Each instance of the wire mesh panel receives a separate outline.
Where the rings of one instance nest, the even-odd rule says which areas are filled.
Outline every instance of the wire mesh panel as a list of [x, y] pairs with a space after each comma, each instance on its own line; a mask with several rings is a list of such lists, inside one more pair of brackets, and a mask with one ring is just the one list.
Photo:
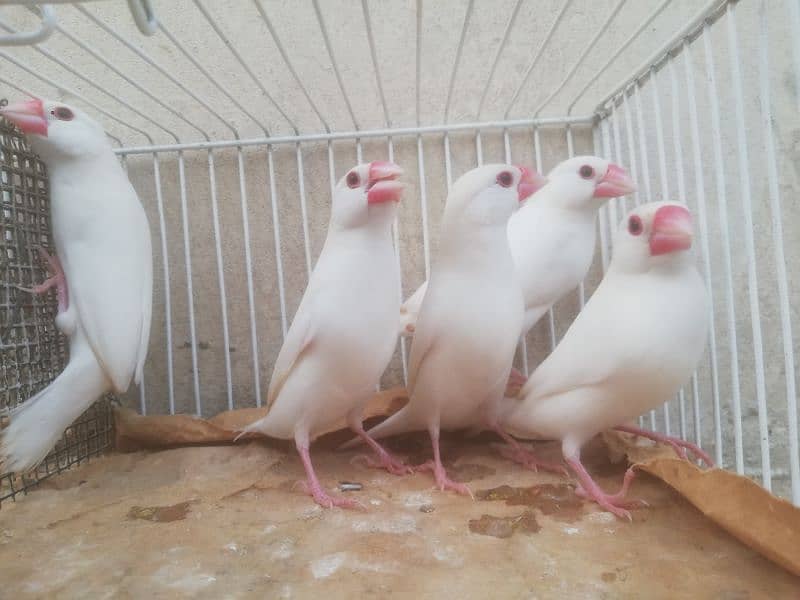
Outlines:
[[[24, 137], [4, 121], [0, 121], [0, 208], [2, 212], [0, 235], [0, 407], [5, 410], [13, 408], [28, 400], [57, 377], [67, 362], [66, 340], [57, 330], [54, 323], [57, 307], [54, 290], [40, 297], [18, 289], [41, 283], [48, 275], [37, 255], [37, 245], [52, 252], [47, 176], [44, 164], [31, 152]], [[70, 427], [56, 447], [32, 474], [16, 477], [10, 474], [0, 474], [0, 501], [12, 498], [47, 477], [100, 452], [109, 446], [111, 425], [109, 401], [105, 399], [91, 408]]]

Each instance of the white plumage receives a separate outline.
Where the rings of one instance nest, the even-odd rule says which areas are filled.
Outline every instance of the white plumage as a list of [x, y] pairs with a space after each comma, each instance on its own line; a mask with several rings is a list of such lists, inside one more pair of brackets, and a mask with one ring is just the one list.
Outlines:
[[132, 379], [140, 383], [149, 338], [152, 294], [152, 258], [150, 232], [143, 208], [101, 127], [83, 112], [60, 103], [35, 100], [8, 106], [0, 111], [29, 135], [31, 146], [48, 166], [53, 236], [66, 287], [66, 305], [55, 320], [59, 329], [69, 337], [70, 358], [67, 367], [48, 387], [11, 411], [10, 425], [3, 431], [0, 457], [10, 471], [24, 471], [35, 467], [55, 444], [67, 426], [105, 392], [125, 393]]

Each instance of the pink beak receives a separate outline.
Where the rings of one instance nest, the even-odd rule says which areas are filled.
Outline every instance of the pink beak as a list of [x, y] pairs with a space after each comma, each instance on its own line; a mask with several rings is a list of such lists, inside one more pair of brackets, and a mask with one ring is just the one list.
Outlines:
[[626, 195], [635, 191], [636, 187], [633, 181], [624, 168], [612, 163], [609, 165], [606, 173], [596, 186], [594, 196], [596, 198], [612, 198]]
[[692, 243], [693, 233], [691, 215], [687, 207], [676, 205], [663, 206], [656, 211], [653, 221], [649, 243], [651, 256], [656, 256], [689, 249]]
[[399, 201], [404, 187], [403, 183], [395, 180], [403, 174], [403, 169], [394, 163], [386, 161], [373, 161], [370, 165], [369, 174], [369, 178], [367, 186], [367, 196], [368, 204], [377, 204], [392, 201]]
[[544, 186], [548, 182], [547, 178], [535, 171], [524, 166], [514, 165], [520, 170], [522, 174], [518, 187], [518, 196], [519, 202], [522, 202]]
[[44, 113], [44, 109], [42, 100], [34, 97], [33, 99], [8, 105], [0, 109], [0, 114], [17, 126], [23, 133], [47, 136], [48, 126]]

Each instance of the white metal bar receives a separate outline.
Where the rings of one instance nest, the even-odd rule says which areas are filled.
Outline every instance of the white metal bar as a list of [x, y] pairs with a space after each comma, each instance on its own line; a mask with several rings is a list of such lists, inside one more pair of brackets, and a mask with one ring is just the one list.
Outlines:
[[57, 17], [52, 7], [44, 3], [38, 12], [31, 7], [31, 10], [40, 17], [41, 25], [37, 31], [23, 32], [12, 31], [11, 35], [0, 36], [0, 46], [17, 46], [34, 45], [44, 41], [49, 38], [56, 26], [57, 22]]
[[508, 119], [511, 110], [519, 97], [536, 65], [543, 53], [544, 48], [546, 47], [570, 5], [573, 0], [565, 0], [560, 10], [554, 19], [549, 28], [547, 33], [535, 52], [531, 61], [513, 94], [511, 99], [504, 113], [504, 119]]
[[187, 301], [189, 321], [191, 348], [192, 374], [196, 416], [203, 416], [200, 392], [199, 373], [197, 350], [197, 341], [195, 319], [192, 272], [191, 259], [191, 248], [188, 215], [184, 155], [181, 151], [178, 156], [181, 213], [184, 247], [184, 256], [187, 284]]
[[592, 50], [601, 37], [607, 32], [611, 23], [617, 15], [627, 0], [619, 0], [609, 12], [605, 20], [600, 26], [595, 34], [586, 46], [579, 57], [574, 63], [562, 80], [538, 106], [534, 111], [534, 115], [538, 116], [543, 108], [549, 104], [565, 86], [572, 77], [579, 67], [583, 64], [586, 57]]
[[480, 119], [484, 103], [498, 66], [500, 57], [508, 41], [509, 36], [517, 17], [519, 10], [522, 5], [522, 0], [517, 0], [515, 5], [507, 22], [501, 41], [497, 48], [490, 70], [488, 78], [477, 107], [476, 114], [476, 119]]
[[148, 55], [133, 44], [82, 6], [74, 4], [75, 8], [96, 25], [113, 37], [131, 51], [170, 80], [176, 86], [196, 101], [221, 122], [238, 138], [238, 132], [216, 111], [211, 106], [172, 75], [170, 71], [159, 64]]
[[[607, 270], [610, 259], [610, 249], [609, 232], [613, 239], [614, 230], [614, 224], [609, 213], [611, 208], [607, 205], [600, 208], [598, 221], [600, 242], [601, 262], [602, 268], [604, 275]], [[599, 126], [595, 125], [592, 132], [593, 149], [594, 155], [599, 156], [603, 154], [599, 137]]]
[[328, 162], [329, 180], [331, 196], [332, 197], [334, 193], [336, 184], [335, 169], [335, 158], [334, 153], [333, 146], [330, 140], [327, 145]]
[[[400, 250], [400, 233], [399, 216], [396, 216], [392, 227], [392, 233], [399, 279], [400, 299], [403, 302], [403, 287], [402, 264]], [[401, 361], [402, 365], [404, 385], [407, 385], [408, 377], [407, 350], [406, 336], [399, 336]], [[394, 147], [392, 138], [388, 137], [388, 160], [394, 163]]]
[[429, 240], [428, 217], [427, 195], [425, 173], [422, 138], [417, 136], [417, 148], [418, 168], [420, 192], [421, 215], [423, 234], [423, 247], [424, 253], [425, 275], [427, 281], [430, 276], [430, 253]]
[[[188, 51], [182, 43], [161, 23], [160, 29], [170, 41], [193, 65], [202, 75], [236, 107], [252, 121], [261, 128], [265, 136], [270, 136], [269, 130], [265, 124], [254, 115], [238, 101], [236, 97], [231, 94], [226, 87], [221, 84], [217, 78], [210, 74], [200, 61], [196, 59], [194, 53]], [[227, 128], [234, 132], [234, 136], [237, 140], [239, 136], [238, 131], [225, 121], [223, 121]], [[215, 115], [218, 119], [222, 119], [220, 115]]]
[[421, 71], [421, 39], [422, 17], [423, 13], [422, 8], [422, 0], [416, 0], [416, 35], [415, 58], [415, 110], [416, 124], [419, 128], [421, 122], [420, 117], [421, 113], [420, 108]]
[[335, 76], [354, 127], [356, 130], [360, 128], [355, 115], [349, 98], [346, 91], [342, 78], [328, 34], [328, 32], [320, 9], [318, 0], [312, 0], [312, 2], [322, 34], [326, 49], [328, 53]]
[[276, 180], [274, 170], [273, 149], [270, 145], [267, 149], [268, 171], [270, 195], [270, 200], [272, 209], [272, 213], [276, 262], [281, 318], [282, 335], [285, 340], [288, 329], [282, 257], [278, 204], [276, 186]]
[[704, 46], [711, 116], [715, 179], [722, 243], [724, 251], [725, 281], [725, 289], [727, 313], [727, 325], [729, 338], [731, 381], [732, 388], [731, 397], [734, 425], [736, 467], [737, 473], [742, 474], [744, 470], [742, 419], [739, 375], [738, 366], [738, 352], [731, 252], [729, 225], [727, 210], [726, 180], [722, 150], [720, 123], [719, 102], [710, 33], [710, 26], [706, 24], [702, 38]]
[[233, 56], [236, 58], [242, 68], [250, 78], [291, 127], [295, 134], [298, 134], [298, 129], [294, 123], [265, 87], [261, 81], [255, 74], [231, 41], [225, 34], [219, 26], [216, 20], [210, 14], [201, 0], [194, 0], [194, 3], [203, 15], [216, 34], [224, 43]]
[[[719, 388], [715, 316], [710, 253], [709, 234], [706, 212], [706, 201], [703, 163], [695, 89], [694, 69], [688, 41], [683, 48], [684, 64], [688, 103], [695, 186], [695, 194], [697, 201], [697, 210], [700, 232], [700, 243], [707, 291], [709, 298], [709, 346], [713, 408], [715, 451], [715, 462], [719, 465], [723, 465], [723, 442], [721, 428], [721, 414]], [[694, 399], [694, 422], [698, 445], [701, 438], [701, 427], [698, 395], [695, 390]]]
[[628, 148], [630, 156], [630, 162], [629, 166], [632, 178], [637, 182], [637, 188], [634, 194], [634, 205], [641, 205], [641, 185], [638, 184], [638, 167], [636, 159], [636, 148], [634, 140], [634, 131], [631, 112], [627, 96], [623, 95], [622, 102], [622, 106], [625, 120], [626, 138]]
[[449, 194], [452, 183], [452, 169], [451, 162], [450, 145], [449, 138], [448, 134], [444, 134], [444, 139], [445, 169], [447, 190]]
[[216, 177], [213, 150], [208, 150], [208, 156], [209, 184], [212, 213], [218, 284], [220, 291], [220, 302], [222, 322], [224, 359], [226, 378], [226, 391], [229, 411], [234, 409], [231, 368], [230, 343], [227, 303], [224, 273], [224, 263], [222, 249], [216, 186]]
[[[679, 89], [672, 55], [667, 62], [668, 74], [670, 78], [672, 135], [675, 171], [679, 200], [688, 204], [686, 188], [682, 139]], [[688, 434], [686, 418], [685, 392], [682, 387], [678, 395], [680, 418], [680, 434], [682, 439], [688, 439]], [[699, 387], [696, 370], [692, 375], [691, 382], [694, 403], [697, 405], [699, 401]], [[700, 426], [695, 432], [696, 444], [702, 448]], [[699, 419], [699, 408], [697, 412]]]
[[254, 378], [254, 389], [257, 407], [262, 406], [262, 401], [260, 383], [260, 370], [257, 329], [255, 310], [253, 274], [249, 220], [249, 212], [245, 176], [245, 167], [242, 149], [237, 148], [237, 161], [239, 181], [240, 203], [242, 215], [243, 239], [244, 243], [246, 275], [251, 341], [251, 348]]
[[[656, 144], [658, 161], [661, 192], [661, 201], [668, 201], [670, 197], [667, 173], [666, 155], [664, 138], [663, 123], [659, 95], [657, 72], [652, 70], [649, 84], [651, 88], [656, 132]], [[671, 421], [669, 400], [663, 404], [663, 409], [665, 424], [665, 435], [671, 435]]]
[[483, 163], [483, 156], [482, 141], [481, 132], [477, 131], [475, 135], [476, 157], [477, 165], [482, 167]]
[[[453, 89], [463, 49], [464, 42], [474, 4], [474, 0], [468, 0], [466, 11], [457, 48], [455, 59], [451, 73], [445, 105], [444, 118], [446, 124], [449, 120], [449, 112]], [[366, 0], [361, 0], [365, 2]]]
[[168, 401], [170, 414], [175, 414], [173, 355], [171, 297], [171, 278], [170, 273], [166, 223], [159, 164], [159, 158], [157, 153], [152, 153], [154, 181], [159, 222], [163, 273], [164, 277], [164, 300], [166, 339], [167, 371], [168, 385]]
[[584, 116], [582, 117], [556, 118], [534, 118], [513, 120], [412, 127], [393, 129], [389, 128], [344, 132], [293, 135], [205, 142], [198, 142], [179, 144], [168, 144], [121, 148], [118, 153], [123, 154], [152, 153], [152, 152], [190, 150], [205, 150], [211, 148], [240, 147], [288, 144], [295, 144], [299, 142], [309, 142], [372, 138], [393, 136], [393, 138], [470, 130], [488, 130], [539, 127], [562, 127], [568, 124], [575, 126], [591, 126], [595, 116]]
[[261, 0], [253, 0], [254, 3], [259, 13], [266, 25], [286, 65], [309, 104], [321, 122], [326, 132], [330, 132], [330, 127], [317, 106], [313, 101], [307, 89], [303, 84], [292, 63], [263, 6]]
[[[784, 363], [787, 409], [787, 421], [789, 457], [791, 480], [792, 500], [795, 505], [800, 505], [800, 452], [798, 448], [798, 419], [793, 340], [787, 271], [784, 249], [781, 199], [775, 143], [770, 84], [769, 31], [766, 0], [761, 0], [759, 7], [759, 93], [768, 180], [773, 244], [784, 355]], [[792, 0], [796, 11], [800, 14], [800, 3]], [[800, 47], [794, 39], [796, 49]], [[800, 66], [800, 55], [797, 62]], [[800, 77], [795, 82], [800, 83]]]
[[363, 161], [363, 153], [361, 141], [358, 138], [356, 141], [356, 150], [357, 164], [361, 164]]
[[571, 114], [576, 103], [582, 98], [584, 93], [590, 88], [609, 67], [652, 22], [655, 18], [659, 16], [673, 0], [663, 0], [637, 28], [609, 58], [600, 68], [595, 70], [592, 76], [574, 97], [568, 107], [567, 114]]
[[305, 258], [307, 270], [307, 274], [309, 279], [312, 271], [310, 241], [306, 197], [304, 179], [304, 171], [302, 150], [299, 142], [296, 146], [296, 154], [297, 172], [302, 222]]
[[46, 76], [39, 73], [17, 60], [6, 52], [0, 51], [0, 56], [26, 72], [60, 91], [65, 93], [81, 101], [95, 110], [130, 129], [140, 134], [152, 145], [153, 141], [150, 135], [145, 131], [137, 127], [118, 117], [114, 114], [102, 108], [79, 93], [74, 90], [55, 81]]
[[[568, 124], [565, 129], [566, 140], [567, 146], [568, 158], [572, 158], [574, 155], [574, 144], [572, 130]], [[582, 310], [586, 303], [585, 282], [585, 278], [578, 283], [578, 296], [580, 309]]]
[[756, 395], [761, 452], [762, 486], [770, 492], [772, 488], [771, 464], [765, 375], [763, 357], [763, 340], [760, 316], [760, 305], [758, 293], [758, 281], [753, 219], [752, 192], [750, 177], [750, 163], [744, 111], [743, 91], [738, 37], [735, 12], [736, 4], [732, 3], [727, 6], [727, 23], [728, 45], [734, 98], [739, 166], [739, 176], [744, 226], [744, 243], [747, 256], [747, 273], [754, 362]]
[[[611, 111], [607, 118], [608, 118], [611, 124], [614, 146], [614, 156], [613, 160], [620, 165], [624, 164], [623, 158], [618, 109], [613, 106]], [[622, 216], [627, 213], [627, 208], [624, 196], [620, 198], [610, 198], [609, 204], [614, 210], [615, 215], [619, 207]], [[612, 157], [606, 157], [610, 160]]]
[[[533, 132], [533, 140], [535, 165], [538, 173], [543, 174], [543, 167], [541, 151], [541, 141], [538, 127], [534, 127]], [[557, 340], [556, 334], [555, 317], [553, 307], [548, 308], [548, 326], [550, 341], [550, 347], [551, 351], [555, 349]], [[528, 371], [527, 340], [525, 351], [523, 356], [524, 360], [523, 366], [524, 366], [526, 376]]]
[[368, 40], [370, 49], [370, 54], [372, 61], [382, 107], [386, 127], [391, 127], [391, 122], [385, 96], [378, 63], [369, 9], [367, 0], [362, 0], [362, 10], [364, 15]]

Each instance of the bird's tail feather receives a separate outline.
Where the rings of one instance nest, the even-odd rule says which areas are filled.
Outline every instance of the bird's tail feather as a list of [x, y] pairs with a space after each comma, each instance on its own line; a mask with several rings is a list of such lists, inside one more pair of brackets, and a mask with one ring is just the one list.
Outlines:
[[88, 408], [108, 387], [108, 381], [94, 356], [90, 355], [70, 361], [62, 373], [46, 388], [9, 412], [10, 423], [0, 434], [0, 470], [21, 473], [34, 469], [55, 445], [68, 426]]

